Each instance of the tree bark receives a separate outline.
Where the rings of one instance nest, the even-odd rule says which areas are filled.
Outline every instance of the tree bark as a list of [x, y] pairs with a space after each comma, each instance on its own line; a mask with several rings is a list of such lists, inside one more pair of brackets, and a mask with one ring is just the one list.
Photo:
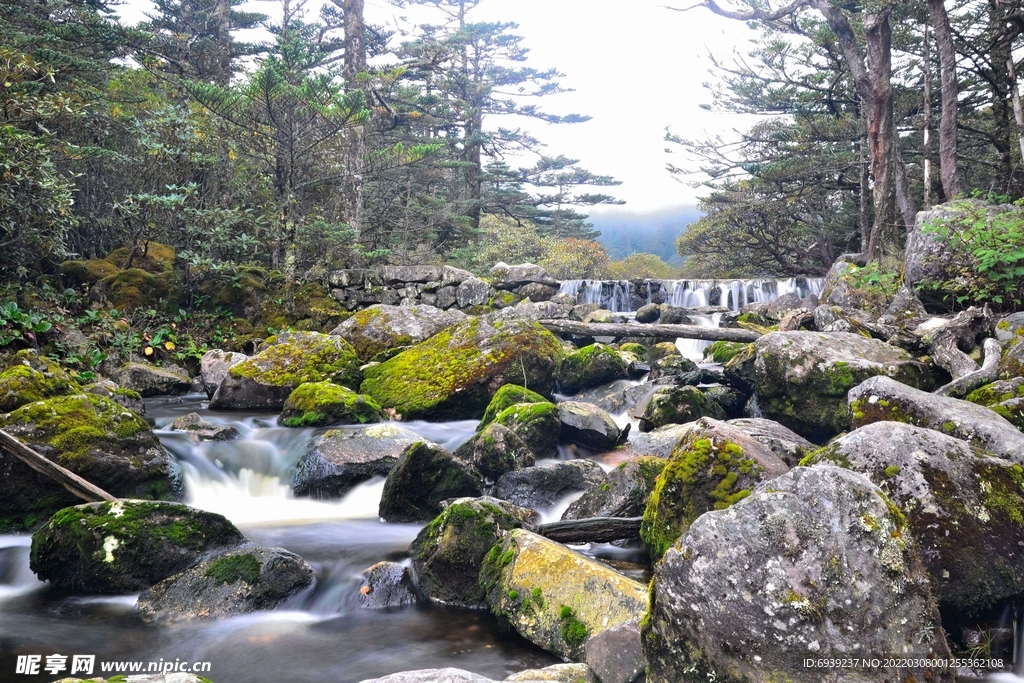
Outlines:
[[868, 137], [872, 155], [872, 174], [874, 179], [873, 200], [875, 211], [867, 252], [869, 259], [876, 261], [880, 259], [884, 234], [895, 224], [895, 138], [892, 85], [891, 87], [891, 27], [889, 21], [890, 7], [870, 14], [865, 18], [868, 87], [870, 91]]
[[975, 363], [976, 369], [956, 378], [951, 382], [933, 392], [940, 395], [962, 398], [975, 389], [994, 381], [998, 378], [998, 370], [1002, 349], [1000, 342], [994, 338], [987, 338], [984, 343], [984, 361], [979, 369]]
[[1017, 134], [1022, 160], [1024, 160], [1024, 111], [1021, 104], [1019, 88], [1017, 81], [1016, 71], [1013, 59], [1007, 59], [1007, 69], [1010, 81], [1012, 102], [1015, 119], [1017, 126]]
[[56, 463], [51, 461], [24, 444], [16, 438], [0, 429], [0, 447], [36, 471], [60, 484], [74, 495], [88, 502], [115, 501], [119, 499]]
[[923, 161], [923, 210], [929, 210], [932, 205], [932, 177], [931, 100], [932, 96], [931, 89], [932, 75], [930, 41], [930, 28], [926, 23], [924, 31], [922, 69], [923, 75], [922, 131], [923, 135], [922, 153]]
[[929, 7], [940, 64], [941, 116], [939, 128], [939, 151], [940, 173], [944, 193], [947, 199], [951, 199], [960, 194], [962, 190], [958, 174], [957, 161], [958, 84], [956, 70], [956, 56], [950, 24], [943, 0], [929, 0]]
[[557, 542], [566, 543], [577, 543], [592, 542], [605, 543], [617, 540], [639, 538], [639, 533], [643, 517], [625, 518], [598, 517], [575, 520], [561, 521], [538, 525], [535, 532]]
[[[358, 241], [362, 232], [362, 223], [364, 188], [363, 184], [365, 169], [365, 145], [366, 133], [363, 124], [345, 131], [345, 153], [346, 175], [342, 184], [342, 219], [354, 233], [354, 240]], [[364, 8], [364, 0], [335, 0], [344, 13], [344, 51], [343, 74], [347, 91], [366, 89], [357, 76], [367, 70], [365, 39]]]
[[623, 337], [632, 336], [651, 337], [669, 340], [680, 338], [697, 339], [714, 341], [721, 340], [749, 343], [755, 341], [762, 336], [759, 332], [744, 329], [704, 327], [687, 325], [653, 324], [595, 323], [587, 323], [565, 320], [539, 320], [540, 324], [548, 330], [556, 333], [594, 337]]

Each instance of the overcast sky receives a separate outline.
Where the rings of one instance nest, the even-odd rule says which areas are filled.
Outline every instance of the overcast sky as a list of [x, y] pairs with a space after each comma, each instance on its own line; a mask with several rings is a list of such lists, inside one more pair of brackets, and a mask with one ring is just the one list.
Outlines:
[[[627, 201], [624, 207], [609, 207], [606, 211], [640, 213], [693, 203], [700, 192], [674, 180], [664, 168], [670, 160], [681, 166], [685, 160], [678, 154], [667, 156], [663, 139], [666, 125], [685, 137], [700, 137], [706, 132], [726, 132], [749, 124], [734, 116], [699, 108], [711, 98], [702, 84], [710, 78], [708, 50], [725, 57], [735, 48], [747, 52], [746, 42], [754, 35], [742, 22], [720, 19], [704, 9], [681, 13], [663, 8], [664, 0], [484, 0], [469, 17], [475, 21], [511, 21], [521, 25], [517, 31], [530, 51], [528, 65], [538, 68], [555, 68], [565, 74], [560, 83], [575, 90], [541, 99], [544, 110], [557, 114], [578, 113], [594, 117], [587, 123], [560, 126], [527, 121], [528, 128], [547, 146], [545, 153], [579, 158], [583, 167], [596, 173], [612, 175], [624, 183], [607, 191]], [[385, 0], [365, 0], [367, 22], [407, 28], [409, 11], [394, 7]], [[129, 24], [140, 19], [149, 5], [145, 0], [127, 0], [120, 13]], [[244, 7], [274, 15], [279, 3], [253, 1]], [[510, 163], [532, 164], [532, 159], [514, 160]]]

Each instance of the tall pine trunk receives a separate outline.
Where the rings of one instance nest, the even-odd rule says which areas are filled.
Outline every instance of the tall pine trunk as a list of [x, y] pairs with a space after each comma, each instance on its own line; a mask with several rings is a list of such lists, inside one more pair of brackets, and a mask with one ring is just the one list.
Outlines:
[[944, 193], [947, 199], [951, 199], [961, 193], [961, 185], [958, 174], [957, 157], [958, 87], [956, 69], [956, 56], [950, 24], [943, 0], [929, 0], [929, 7], [940, 64], [941, 114], [939, 129], [939, 152], [940, 174]]

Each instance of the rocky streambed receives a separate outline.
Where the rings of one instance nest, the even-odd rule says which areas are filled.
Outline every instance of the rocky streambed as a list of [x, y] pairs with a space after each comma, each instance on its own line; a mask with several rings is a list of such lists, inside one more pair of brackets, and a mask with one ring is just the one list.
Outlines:
[[[733, 312], [648, 305], [634, 316], [651, 322], [714, 315], [719, 323], [756, 332], [754, 343], [715, 342], [700, 359], [595, 305], [524, 301], [499, 311], [470, 315], [419, 305], [370, 307], [329, 332], [286, 333], [267, 340], [252, 357], [212, 352], [204, 360], [202, 382], [210, 397], [148, 404], [154, 433], [124, 403], [151, 383], [142, 367], [124, 373], [108, 399], [84, 387], [45, 384], [61, 371], [26, 355], [9, 364], [20, 383], [1, 426], [121, 497], [156, 499], [69, 507], [56, 491], [4, 460], [20, 497], [3, 511], [7, 526], [35, 527], [31, 554], [26, 535], [4, 536], [3, 656], [118, 638], [119, 646], [95, 645], [108, 658], [185, 656], [216, 661], [215, 680], [352, 680], [509, 680], [691, 681], [954, 680], [1012, 666], [1014, 612], [1024, 593], [1024, 437], [1021, 417], [1024, 316], [997, 317], [982, 308], [936, 318], [908, 291], [874, 314], [850, 305], [839, 267], [820, 294], [752, 304]], [[615, 337], [549, 332], [558, 319], [621, 324]], [[889, 660], [854, 670], [805, 666], [807, 658]], [[558, 660], [579, 664], [537, 672]], [[50, 582], [42, 589], [25, 568]]]

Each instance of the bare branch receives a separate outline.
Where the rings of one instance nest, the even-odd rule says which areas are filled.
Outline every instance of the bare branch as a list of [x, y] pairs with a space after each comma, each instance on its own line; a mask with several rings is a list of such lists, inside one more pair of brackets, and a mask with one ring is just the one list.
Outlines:
[[790, 15], [808, 4], [811, 0], [794, 0], [789, 4], [774, 11], [766, 11], [752, 7], [750, 12], [740, 12], [723, 8], [714, 0], [704, 0], [700, 3], [684, 8], [679, 8], [667, 6], [662, 6], [670, 10], [683, 12], [703, 7], [720, 16], [743, 21], [775, 21]]

